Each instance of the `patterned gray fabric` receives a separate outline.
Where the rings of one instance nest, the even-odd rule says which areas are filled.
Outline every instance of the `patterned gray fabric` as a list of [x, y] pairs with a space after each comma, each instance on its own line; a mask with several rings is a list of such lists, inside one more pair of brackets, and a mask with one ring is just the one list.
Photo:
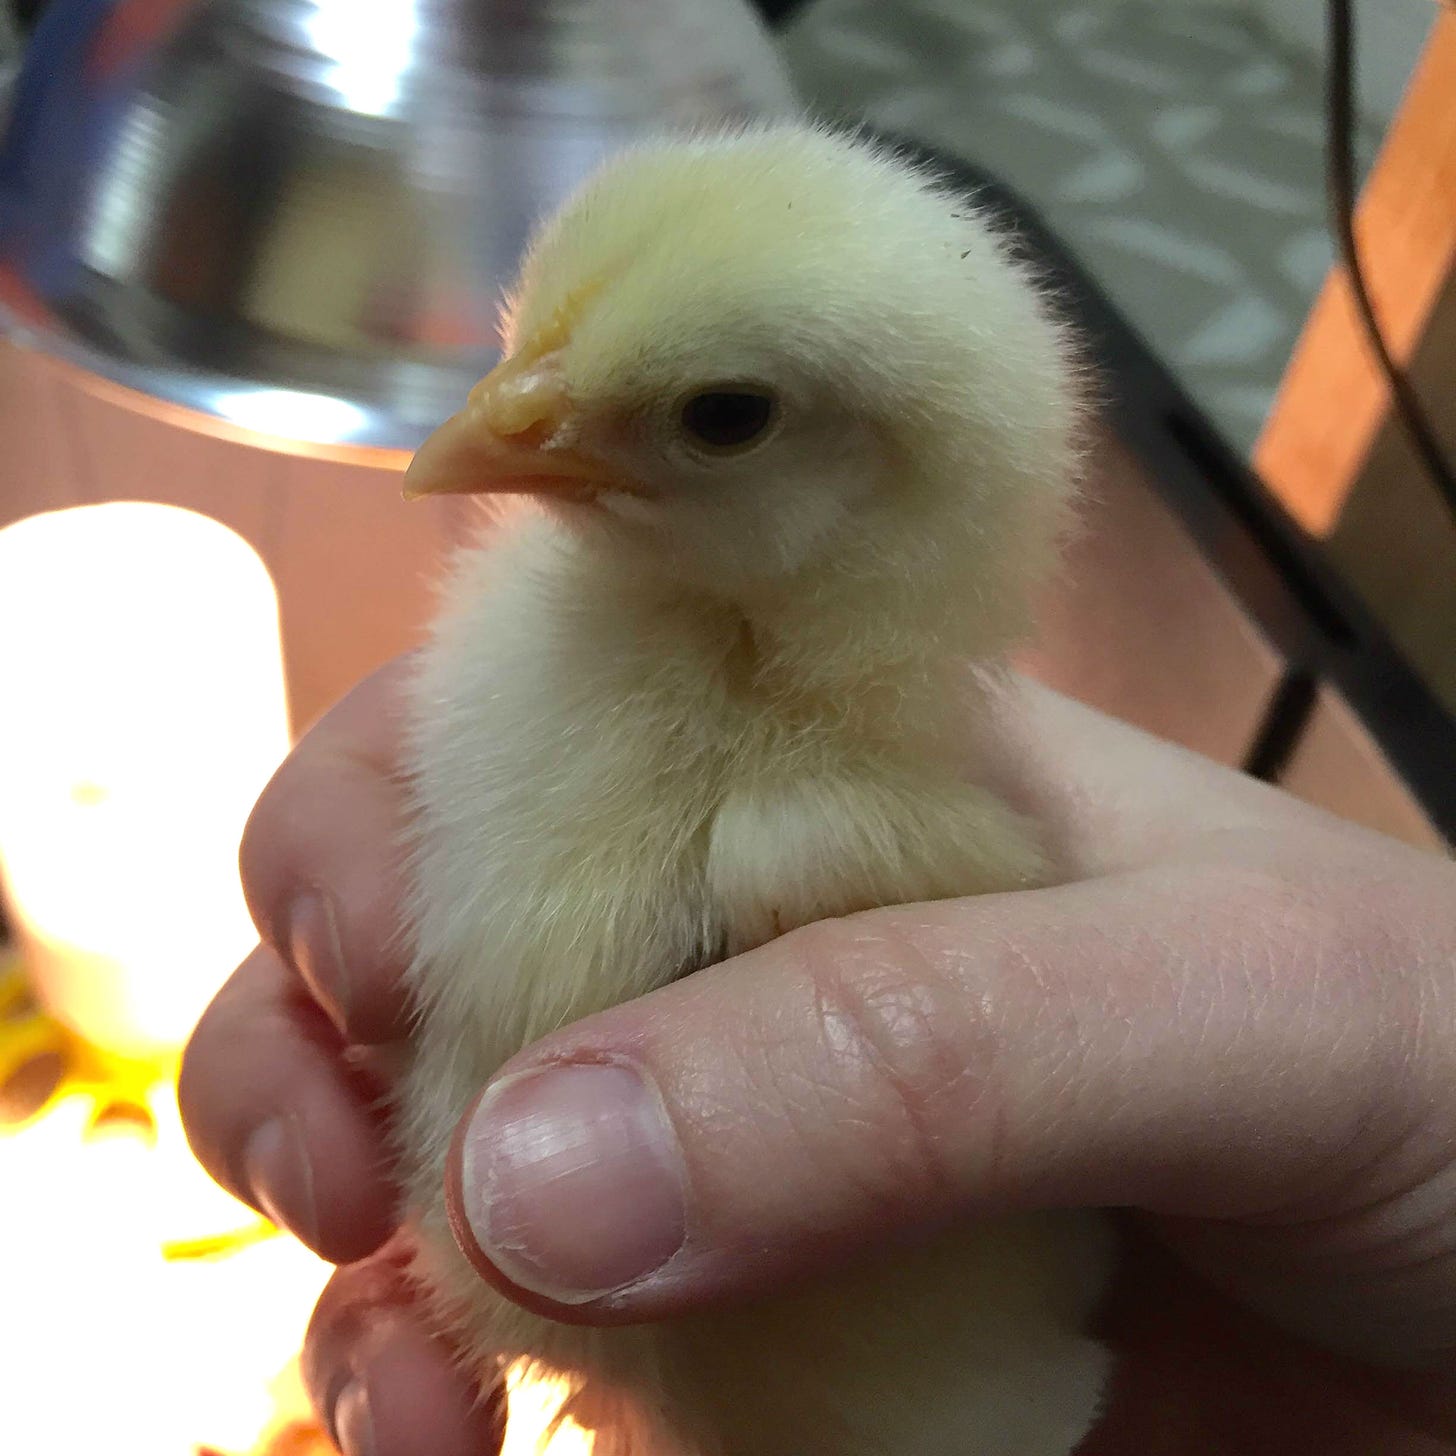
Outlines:
[[1213, 3], [1123, 3], [1113, 0], [817, 0], [786, 33], [786, 54], [804, 97], [825, 115], [862, 117], [982, 164], [1026, 196], [1237, 447], [1251, 448], [1331, 255], [1324, 200], [1321, 77], [1309, 61], [1286, 51], [1237, 7]]

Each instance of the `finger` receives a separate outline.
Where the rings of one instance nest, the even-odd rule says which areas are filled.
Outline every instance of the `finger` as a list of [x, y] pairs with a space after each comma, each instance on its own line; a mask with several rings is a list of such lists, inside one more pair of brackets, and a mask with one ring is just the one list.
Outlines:
[[345, 1456], [491, 1456], [500, 1449], [504, 1433], [503, 1391], [481, 1396], [444, 1346], [428, 1333], [412, 1307], [411, 1293], [398, 1269], [388, 1259], [378, 1259], [340, 1269], [327, 1285], [314, 1314], [305, 1344], [303, 1374], [316, 1410]]
[[398, 659], [359, 685], [301, 740], [261, 795], [244, 834], [240, 855], [245, 894], [262, 938], [301, 975], [319, 1003], [352, 1042], [377, 1043], [400, 1037], [406, 1025], [406, 1004], [399, 976], [402, 960], [398, 912], [402, 891], [402, 801], [395, 764], [408, 659]]
[[1456, 947], [1402, 942], [1399, 926], [1437, 924], [1452, 889], [1442, 862], [1410, 852], [1410, 879], [1400, 883], [1352, 863], [1316, 886], [1290, 884], [1276, 867], [1308, 857], [1308, 846], [1265, 835], [1266, 869], [1166, 868], [1041, 891], [885, 911], [824, 923], [555, 1034], [515, 1058], [460, 1125], [448, 1191], [463, 1248], [516, 1299], [568, 1319], [603, 1322], [658, 1316], [765, 1289], [868, 1247], [935, 1230], [952, 1219], [1027, 1208], [1130, 1205], [1161, 1213], [1227, 1220], [1259, 1217], [1337, 1197], [1351, 1173], [1412, 1134], [1410, 1108], [1436, 1106], [1437, 1075], [1420, 1088], [1411, 1038], [1422, 982]]
[[189, 1139], [199, 1161], [219, 1184], [272, 1218], [330, 1261], [358, 1259], [376, 1249], [396, 1226], [381, 1121], [372, 1111], [373, 1089], [348, 1065], [338, 1034], [272, 950], [260, 946], [231, 977], [199, 1021], [183, 1059], [178, 1093]]

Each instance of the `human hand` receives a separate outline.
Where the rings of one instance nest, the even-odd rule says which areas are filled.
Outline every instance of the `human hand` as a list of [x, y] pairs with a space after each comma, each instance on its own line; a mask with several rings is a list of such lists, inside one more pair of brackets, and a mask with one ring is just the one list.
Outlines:
[[[1105, 1331], [1121, 1355], [1111, 1411], [1089, 1446], [1103, 1456], [1456, 1452], [1456, 1384], [1446, 1372], [1456, 1334], [1456, 866], [1354, 827], [1028, 684], [1009, 698], [1005, 737], [1018, 748], [1010, 792], [1048, 825], [1071, 881], [1054, 889], [887, 910], [816, 926], [561, 1031], [523, 1052], [506, 1069], [556, 1068], [530, 1085], [570, 1098], [571, 1064], [603, 1053], [646, 1070], [663, 1094], [688, 1172], [687, 1240], [666, 1278], [626, 1267], [651, 1239], [618, 1240], [612, 1191], [629, 1171], [608, 1159], [558, 1179], [549, 1165], [517, 1167], [515, 1186], [491, 1189], [491, 1207], [508, 1208], [538, 1289], [557, 1290], [561, 1318], [606, 1323], [658, 1317], [753, 1293], [962, 1217], [1022, 1208], [1085, 1204], [1127, 1208], [1134, 1237]], [[315, 1399], [352, 1456], [489, 1451], [495, 1425], [418, 1322], [386, 1251], [395, 1208], [374, 1097], [405, 1027], [396, 918], [399, 890], [398, 666], [365, 683], [300, 744], [259, 803], [243, 847], [244, 882], [265, 942], [203, 1016], [183, 1067], [182, 1098], [196, 1152], [215, 1177], [334, 1260], [363, 1260], [336, 1275], [312, 1324], [305, 1365]], [[490, 1269], [484, 1189], [456, 1186], [451, 1196], [487, 1247], [470, 1251]], [[626, 1293], [571, 1304], [572, 1284], [622, 1285]], [[497, 1128], [467, 1130], [503, 1148]], [[609, 1107], [590, 1126], [610, 1134]]]

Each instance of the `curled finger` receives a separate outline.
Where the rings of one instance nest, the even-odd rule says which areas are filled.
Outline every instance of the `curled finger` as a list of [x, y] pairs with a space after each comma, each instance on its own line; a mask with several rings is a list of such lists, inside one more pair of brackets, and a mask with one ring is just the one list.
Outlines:
[[378, 1248], [395, 1228], [395, 1193], [388, 1179], [382, 1120], [375, 1107], [376, 1092], [349, 1064], [339, 1035], [272, 950], [261, 946], [236, 971], [201, 1018], [185, 1054], [179, 1084], [182, 1113], [194, 1154], [214, 1179], [332, 1261], [360, 1258]]
[[299, 976], [348, 1041], [367, 1044], [392, 1041], [405, 1030], [407, 1010], [399, 973], [402, 961], [399, 916], [403, 879], [401, 856], [403, 796], [395, 761], [408, 659], [399, 659], [364, 681], [319, 721], [298, 744], [261, 795], [244, 834], [240, 857], [245, 894], [260, 935]]
[[427, 1331], [413, 1307], [411, 1290], [398, 1264], [388, 1254], [338, 1270], [323, 1292], [308, 1331], [303, 1364], [305, 1380], [315, 1408], [345, 1456], [491, 1456], [501, 1448], [505, 1416], [503, 1391], [478, 1396], [472, 1380], [456, 1366], [448, 1349]]

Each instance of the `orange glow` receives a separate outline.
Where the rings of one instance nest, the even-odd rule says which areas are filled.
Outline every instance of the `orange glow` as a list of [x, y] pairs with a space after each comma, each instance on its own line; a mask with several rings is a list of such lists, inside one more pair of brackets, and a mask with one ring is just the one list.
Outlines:
[[[0, 1321], [0, 1371], [5, 1391], [5, 1449], [45, 1456], [199, 1456], [261, 1456], [285, 1430], [295, 1435], [277, 1449], [323, 1454], [331, 1449], [309, 1413], [296, 1358], [308, 1317], [331, 1269], [289, 1237], [273, 1236], [269, 1226], [210, 1182], [187, 1150], [171, 1085], [159, 1081], [144, 1097], [158, 1130], [154, 1145], [132, 1131], [87, 1132], [105, 1086], [82, 1078], [69, 1081], [45, 1112], [20, 1129], [0, 1130], [0, 1225], [6, 1258], [4, 1314]], [[592, 1456], [593, 1438], [569, 1418], [552, 1430], [553, 1419], [570, 1390], [568, 1382], [527, 1374], [523, 1362], [507, 1371], [510, 1419], [502, 1456]]]
[[[255, 941], [236, 872], [236, 843], [254, 798], [288, 746], [276, 597], [266, 568], [243, 540], [210, 518], [168, 506], [117, 502], [36, 515], [0, 531], [0, 618], [6, 622], [7, 711], [0, 719], [0, 867], [34, 991], [84, 1045], [41, 1016], [10, 1017], [0, 1031], [0, 1074], [42, 1051], [65, 1055], [72, 1073], [44, 1112], [0, 1141], [5, 1271], [0, 1340], [7, 1445], [28, 1452], [105, 1452], [109, 1456], [249, 1456], [281, 1423], [307, 1418], [294, 1355], [327, 1267], [291, 1240], [275, 1237], [255, 1215], [213, 1185], [189, 1154], [169, 1079], [145, 1070], [170, 1064], [208, 998]], [[112, 1130], [90, 1132], [95, 1113], [111, 1102], [145, 1105], [155, 1136], [134, 1115]]]
[[527, 1361], [518, 1361], [507, 1369], [508, 1425], [500, 1456], [591, 1456], [594, 1438], [569, 1417], [552, 1427], [558, 1412], [571, 1393], [573, 1387], [565, 1377], [552, 1378], [531, 1370]]
[[[5, 1311], [0, 1323], [0, 1369], [5, 1383], [5, 1448], [32, 1453], [103, 1453], [107, 1456], [196, 1456], [200, 1448], [237, 1456], [262, 1450], [273, 1431], [308, 1418], [294, 1354], [329, 1268], [289, 1238], [256, 1238], [257, 1216], [215, 1187], [190, 1157], [169, 1086], [161, 1083], [147, 1099], [158, 1130], [154, 1146], [132, 1131], [86, 1137], [95, 1099], [72, 1086], [36, 1121], [0, 1139], [0, 1183], [4, 1188]], [[176, 1258], [176, 1251], [211, 1235], [223, 1250], [212, 1257]]]
[[32, 516], [0, 531], [0, 619], [6, 623], [7, 710], [0, 718], [0, 866], [38, 993], [55, 1014], [94, 1044], [131, 1057], [163, 1056], [179, 1048], [208, 999], [255, 941], [236, 872], [236, 846], [251, 805], [288, 746], [276, 597], [267, 569], [241, 537], [209, 518], [170, 506], [116, 502]]

